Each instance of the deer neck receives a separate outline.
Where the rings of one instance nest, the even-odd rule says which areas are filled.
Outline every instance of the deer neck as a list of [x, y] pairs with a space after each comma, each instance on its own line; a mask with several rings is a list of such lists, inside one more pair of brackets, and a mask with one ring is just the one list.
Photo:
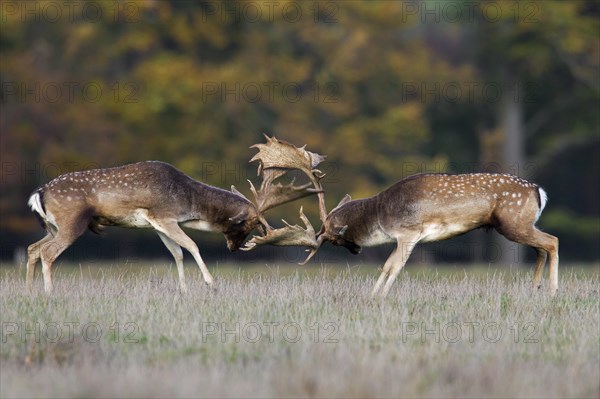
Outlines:
[[194, 219], [203, 220], [215, 224], [223, 224], [229, 219], [239, 214], [241, 210], [251, 206], [250, 202], [231, 192], [215, 187], [209, 186], [200, 182], [194, 182], [191, 199], [190, 207]]
[[348, 229], [347, 233], [350, 240], [361, 246], [373, 246], [392, 241], [390, 236], [383, 230], [379, 222], [378, 196], [369, 198], [351, 201], [342, 207], [339, 211], [342, 222], [348, 225]]

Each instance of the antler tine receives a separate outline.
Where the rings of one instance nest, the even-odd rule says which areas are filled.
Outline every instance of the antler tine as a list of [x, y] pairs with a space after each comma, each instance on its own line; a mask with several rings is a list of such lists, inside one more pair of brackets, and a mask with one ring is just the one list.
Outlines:
[[312, 248], [309, 253], [306, 259], [300, 263], [298, 264], [302, 265], [305, 265], [309, 260], [313, 258], [313, 257], [318, 251], [324, 241], [324, 238], [325, 237], [321, 236], [316, 239], [316, 244]]
[[248, 180], [250, 187], [252, 193], [259, 211], [263, 211], [263, 203], [268, 197], [268, 190], [273, 181], [279, 177], [283, 176], [286, 172], [286, 169], [273, 168], [263, 171], [259, 172], [263, 175], [263, 180], [260, 187], [258, 192], [252, 182]]
[[276, 169], [266, 169], [264, 172], [264, 178], [258, 191], [250, 180], [249, 182], [251, 191], [253, 194], [259, 213], [263, 213], [270, 209], [285, 203], [293, 201], [320, 192], [313, 187], [311, 182], [301, 185], [294, 185], [295, 179], [290, 183], [285, 185], [281, 184], [273, 184], [274, 180], [283, 175], [287, 171]]
[[320, 219], [323, 225], [325, 224], [327, 213], [325, 201], [324, 191], [321, 186], [320, 182], [318, 182], [318, 184], [317, 188], [321, 190], [317, 193], [319, 204], [319, 209]]
[[294, 245], [301, 246], [306, 246], [312, 248], [316, 251], [320, 245], [316, 237], [315, 231], [309, 220], [305, 217], [302, 207], [300, 209], [300, 217], [305, 225], [305, 229], [298, 225], [292, 225], [283, 220], [285, 227], [269, 230], [265, 236], [255, 236], [245, 244], [246, 245], [240, 249], [247, 251], [254, 249], [257, 246], [261, 246], [267, 244], [277, 246], [290, 246]]

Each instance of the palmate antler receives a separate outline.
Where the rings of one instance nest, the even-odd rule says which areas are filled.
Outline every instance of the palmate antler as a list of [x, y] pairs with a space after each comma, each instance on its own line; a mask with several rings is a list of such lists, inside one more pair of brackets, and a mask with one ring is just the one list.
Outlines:
[[302, 206], [300, 209], [300, 217], [306, 228], [303, 228], [298, 225], [292, 225], [282, 219], [282, 220], [286, 227], [271, 230], [264, 236], [254, 236], [246, 245], [245, 250], [249, 250], [257, 246], [265, 245], [266, 244], [278, 246], [301, 246], [316, 247], [317, 245], [316, 233], [312, 225], [303, 212]]
[[[315, 230], [300, 208], [300, 217], [306, 227], [305, 229], [297, 225], [291, 225], [284, 220], [285, 227], [274, 229], [269, 226], [263, 215], [265, 211], [279, 205], [316, 193], [319, 199], [321, 221], [325, 221], [326, 214], [324, 194], [320, 181], [325, 174], [316, 168], [326, 157], [309, 151], [302, 147], [297, 147], [284, 141], [264, 135], [268, 143], [254, 145], [250, 147], [260, 150], [249, 162], [259, 161], [258, 174], [263, 180], [258, 191], [250, 181], [251, 190], [255, 199], [260, 218], [265, 221], [266, 232], [265, 236], [254, 236], [242, 249], [248, 251], [262, 245], [291, 246], [306, 246], [312, 248], [311, 253], [304, 263], [310, 259], [321, 245], [321, 241], [316, 236]], [[290, 170], [299, 170], [307, 176], [310, 182], [300, 186], [295, 186], [293, 181], [286, 185], [272, 183], [277, 179], [281, 177]]]
[[[323, 189], [319, 181], [326, 175], [315, 167], [325, 160], [325, 156], [305, 150], [305, 146], [299, 148], [285, 141], [264, 135], [267, 141], [267, 144], [255, 144], [249, 148], [257, 148], [259, 151], [249, 162], [259, 161], [258, 175], [263, 177], [263, 184], [261, 184], [261, 191], [264, 186], [268, 187], [277, 178], [281, 176], [287, 171], [295, 169], [300, 171], [308, 177], [314, 188], [307, 195], [314, 193], [318, 193], [321, 219], [324, 220], [326, 215]], [[261, 199], [268, 198], [264, 194]]]
[[307, 183], [298, 187], [294, 185], [294, 180], [289, 184], [285, 185], [279, 184], [273, 184], [274, 181], [285, 174], [289, 170], [278, 168], [263, 169], [263, 180], [258, 192], [251, 181], [249, 181], [250, 187], [256, 202], [257, 207], [260, 213], [263, 213], [270, 209], [279, 205], [299, 199], [320, 192], [314, 188], [312, 183]]

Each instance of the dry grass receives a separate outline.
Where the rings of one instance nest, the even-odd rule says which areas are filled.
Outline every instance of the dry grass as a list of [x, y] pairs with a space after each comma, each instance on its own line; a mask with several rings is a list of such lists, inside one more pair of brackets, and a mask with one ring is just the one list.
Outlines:
[[585, 273], [561, 269], [559, 295], [555, 298], [530, 290], [530, 271], [437, 273], [433, 270], [416, 273], [402, 273], [386, 301], [370, 301], [367, 296], [377, 274], [374, 269], [362, 270], [319, 269], [309, 274], [302, 269], [290, 273], [264, 268], [244, 273], [225, 269], [216, 270], [217, 291], [210, 291], [201, 283], [199, 273], [189, 266], [186, 270], [191, 293], [183, 297], [178, 292], [173, 271], [151, 267], [136, 269], [103, 267], [102, 272], [63, 268], [55, 280], [55, 294], [48, 299], [41, 292], [41, 276], [37, 275], [35, 295], [24, 295], [24, 272], [11, 267], [0, 270], [0, 309], [2, 332], [0, 383], [1, 397], [441, 397], [600, 397], [600, 292], [598, 267]]

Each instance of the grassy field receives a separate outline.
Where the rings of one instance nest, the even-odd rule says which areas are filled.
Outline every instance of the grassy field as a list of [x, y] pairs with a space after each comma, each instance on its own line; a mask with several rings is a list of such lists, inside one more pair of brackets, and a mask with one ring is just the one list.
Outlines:
[[2, 331], [0, 358], [0, 392], [2, 397], [365, 397], [600, 397], [600, 289], [598, 268], [561, 268], [559, 294], [552, 299], [543, 291], [533, 293], [530, 287], [531, 272], [495, 268], [474, 270], [415, 268], [401, 274], [387, 299], [372, 301], [367, 297], [377, 275], [375, 268], [220, 267], [212, 270], [217, 281], [216, 291], [205, 288], [197, 270], [190, 265], [186, 270], [190, 294], [183, 296], [178, 293], [175, 270], [162, 266], [85, 268], [61, 266], [55, 277], [55, 292], [49, 299], [42, 292], [41, 273], [36, 276], [36, 292], [31, 296], [24, 294], [24, 270], [11, 267], [0, 268], [0, 312]]

